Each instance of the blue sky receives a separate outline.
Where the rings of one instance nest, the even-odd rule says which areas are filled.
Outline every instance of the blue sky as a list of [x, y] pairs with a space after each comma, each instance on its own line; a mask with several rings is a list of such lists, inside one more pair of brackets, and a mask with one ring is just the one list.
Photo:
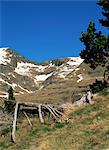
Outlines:
[[88, 24], [90, 20], [94, 21], [98, 30], [102, 30], [103, 32], [107, 34], [107, 31], [99, 24], [98, 19], [102, 18], [101, 11], [101, 7], [97, 6], [96, 1], [92, 0], [93, 1], [81, 1], [83, 0], [77, 1], [14, 1], [2, 0], [1, 5], [1, 18], [2, 16], [1, 23], [1, 47], [9, 47], [11, 48], [20, 54], [33, 61], [41, 62], [44, 61], [62, 57], [75, 56], [79, 56], [80, 51], [84, 48], [83, 44], [79, 40], [82, 31], [86, 31]]

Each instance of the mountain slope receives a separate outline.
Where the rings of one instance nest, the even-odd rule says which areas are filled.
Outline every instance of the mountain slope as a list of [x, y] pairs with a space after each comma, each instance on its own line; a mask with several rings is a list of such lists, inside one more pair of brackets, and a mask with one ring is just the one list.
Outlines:
[[71, 149], [78, 150], [103, 150], [107, 150], [109, 147], [109, 104], [108, 106], [109, 100], [109, 92], [103, 94], [105, 94], [106, 95], [98, 96], [94, 97], [93, 101], [94, 103], [93, 104], [89, 104], [82, 106], [77, 107], [73, 105], [72, 106], [71, 108], [66, 110], [65, 113], [69, 119], [60, 123], [54, 123], [49, 119], [49, 124], [47, 118], [46, 119], [46, 124], [40, 124], [40, 123], [36, 116], [32, 117], [31, 119], [33, 126], [32, 130], [25, 118], [19, 118], [18, 124], [17, 125], [18, 129], [16, 134], [17, 142], [18, 143], [14, 144], [10, 141], [10, 130], [8, 129], [1, 132], [0, 131], [1, 136], [0, 143], [0, 149], [3, 150], [19, 150], [23, 149], [30, 150], [59, 150], [57, 149], [66, 150], [73, 150]]
[[69, 102], [73, 102], [81, 97], [84, 92], [85, 94], [88, 88], [89, 84], [93, 83], [96, 79], [102, 80], [102, 72], [103, 74], [102, 68], [99, 68], [95, 70], [90, 69], [90, 67], [84, 63], [83, 63], [80, 65], [73, 71], [64, 78], [58, 78], [58, 76], [54, 76], [50, 77], [45, 81], [44, 82], [44, 87], [40, 90], [39, 91], [34, 93], [35, 94], [26, 94], [18, 96], [16, 96], [16, 99], [21, 100], [35, 101], [45, 103], [60, 104]]
[[19, 56], [18, 54], [14, 52], [9, 48], [0, 48], [0, 90], [2, 94], [1, 95], [1, 96], [5, 94], [3, 93], [6, 92], [9, 86], [12, 86], [14, 89], [16, 93], [16, 95], [21, 94], [28, 93], [32, 93], [40, 89], [44, 86], [45, 86], [45, 81], [49, 78], [55, 77], [60, 78], [66, 78], [66, 76], [72, 72], [76, 67], [80, 65], [83, 61], [82, 59], [78, 57], [76, 58], [68, 58], [58, 59], [42, 63], [34, 63], [27, 60], [23, 57]]
[[16, 100], [34, 101], [46, 103], [48, 102], [51, 103], [57, 103], [55, 104], [63, 103], [76, 100], [77, 99], [86, 91], [89, 84], [95, 81], [95, 79], [102, 79], [103, 71], [103, 69], [98, 67], [97, 69], [93, 70], [86, 64], [82, 61], [84, 60], [79, 57], [74, 57], [62, 58], [45, 62], [43, 63], [37, 63], [31, 62], [27, 60], [23, 57], [19, 55], [9, 48], [0, 48], [0, 97], [7, 97], [7, 90], [11, 85], [14, 89]]

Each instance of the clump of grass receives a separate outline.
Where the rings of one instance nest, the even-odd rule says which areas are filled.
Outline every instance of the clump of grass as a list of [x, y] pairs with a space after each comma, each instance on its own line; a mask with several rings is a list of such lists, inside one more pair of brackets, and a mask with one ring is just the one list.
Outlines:
[[107, 114], [104, 112], [99, 112], [101, 113], [97, 113], [95, 116], [96, 119], [99, 120], [103, 120], [108, 118], [109, 117], [108, 114]]
[[63, 128], [65, 125], [65, 123], [61, 123], [59, 122], [55, 124], [55, 128]]
[[97, 111], [99, 109], [99, 105], [95, 104], [91, 104], [93, 105], [87, 105], [87, 106], [76, 111], [71, 114], [72, 115], [80, 115], [85, 114], [83, 115], [87, 114], [87, 116], [90, 112], [95, 111]]
[[94, 143], [90, 143], [86, 146], [86, 150], [92, 150], [94, 148], [95, 144]]
[[34, 129], [30, 131], [29, 136], [34, 136], [38, 133], [38, 129]]
[[84, 132], [85, 136], [89, 136], [93, 135], [93, 134], [92, 130], [88, 129], [90, 130], [85, 130]]
[[109, 140], [109, 130], [105, 132], [103, 136], [103, 140]]
[[1, 141], [0, 142], [0, 150], [6, 150], [10, 145], [11, 147], [12, 143], [5, 141], [7, 140], [3, 140]]
[[0, 149], [6, 148], [6, 143], [3, 141], [1, 141], [0, 144]]
[[51, 132], [55, 130], [53, 128], [45, 127], [41, 129], [45, 132]]
[[10, 131], [11, 133], [11, 128], [6, 128], [1, 131], [3, 135], [7, 135]]
[[109, 95], [109, 93], [108, 89], [106, 89], [102, 90], [99, 94], [101, 96], [105, 96]]
[[88, 125], [92, 123], [93, 119], [92, 116], [91, 118], [87, 118], [83, 120], [80, 121], [80, 123], [84, 125]]

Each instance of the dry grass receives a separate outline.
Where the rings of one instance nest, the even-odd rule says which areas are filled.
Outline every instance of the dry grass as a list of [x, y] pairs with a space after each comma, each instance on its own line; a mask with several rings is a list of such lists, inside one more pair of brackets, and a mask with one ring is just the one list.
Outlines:
[[10, 138], [10, 131], [7, 133], [1, 135], [0, 144], [0, 150], [53, 150], [104, 150], [109, 149], [109, 95], [105, 95], [107, 96], [97, 96], [94, 100], [94, 104], [81, 106], [82, 107], [76, 107], [73, 105], [71, 109], [65, 111], [65, 113], [69, 118], [69, 120], [62, 123], [53, 123], [52, 119], [50, 123], [46, 117], [46, 124], [42, 126], [36, 116], [31, 119], [33, 124], [33, 129], [30, 128], [27, 122], [24, 118], [20, 118], [18, 122], [17, 131], [17, 143], [15, 144], [11, 143]]
[[[55, 76], [49, 79], [44, 83], [45, 87], [42, 89], [31, 94], [26, 94], [18, 96], [16, 96], [16, 99], [19, 100], [32, 101], [42, 103], [63, 104], [62, 103], [70, 102], [74, 101], [76, 96], [78, 95], [82, 95], [87, 89], [87, 86], [95, 81], [96, 77], [97, 79], [101, 79], [102, 75], [103, 72], [101, 68], [96, 70], [94, 70], [90, 69], [90, 67], [84, 63], [82, 63], [79, 68], [80, 68], [79, 70], [75, 71], [70, 74], [65, 78], [62, 79], [58, 78]], [[77, 83], [79, 73], [80, 74], [82, 74], [83, 78], [83, 80], [81, 82]]]

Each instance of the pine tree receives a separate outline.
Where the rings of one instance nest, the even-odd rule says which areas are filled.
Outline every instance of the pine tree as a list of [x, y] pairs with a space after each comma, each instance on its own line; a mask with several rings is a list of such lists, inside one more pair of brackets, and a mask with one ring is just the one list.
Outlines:
[[[13, 95], [14, 91], [12, 87], [10, 87], [7, 92], [8, 92], [8, 101], [5, 101], [5, 110], [10, 113], [11, 112], [13, 112], [14, 103], [13, 103], [15, 99], [14, 94]], [[12, 101], [13, 101], [13, 102], [12, 103]]]
[[102, 13], [105, 18], [103, 19], [99, 19], [99, 23], [100, 22], [102, 26], [108, 27], [109, 30], [109, 0], [101, 0], [97, 3], [100, 7], [101, 5], [102, 11], [103, 9]]
[[[90, 64], [90, 67], [94, 69], [98, 66], [101, 65], [105, 68], [104, 75], [104, 80], [105, 82], [109, 82], [109, 35], [107, 36], [106, 36], [100, 31], [97, 32], [95, 26], [96, 25], [92, 22], [89, 23], [89, 24], [86, 32], [82, 32], [82, 38], [81, 36], [80, 41], [84, 43], [85, 49], [81, 51], [80, 55], [84, 60], [86, 63]], [[100, 0], [97, 4], [102, 7], [103, 12], [101, 13], [107, 18], [105, 19], [99, 19], [99, 20], [102, 25], [102, 26], [109, 27], [109, 1], [107, 0]]]
[[83, 42], [85, 46], [85, 49], [81, 51], [80, 55], [81, 57], [82, 58], [83, 58], [85, 62], [90, 64], [90, 67], [94, 69], [99, 65], [103, 65], [107, 62], [106, 55], [107, 54], [105, 48], [105, 47], [107, 43], [107, 38], [105, 35], [104, 36], [100, 30], [98, 33], [94, 31], [96, 31], [95, 24], [92, 22], [90, 22], [88, 28], [87, 27], [87, 32], [82, 32], [82, 37], [80, 38], [81, 42]]
[[11, 86], [8, 91], [8, 100], [14, 100], [13, 92], [13, 88]]

